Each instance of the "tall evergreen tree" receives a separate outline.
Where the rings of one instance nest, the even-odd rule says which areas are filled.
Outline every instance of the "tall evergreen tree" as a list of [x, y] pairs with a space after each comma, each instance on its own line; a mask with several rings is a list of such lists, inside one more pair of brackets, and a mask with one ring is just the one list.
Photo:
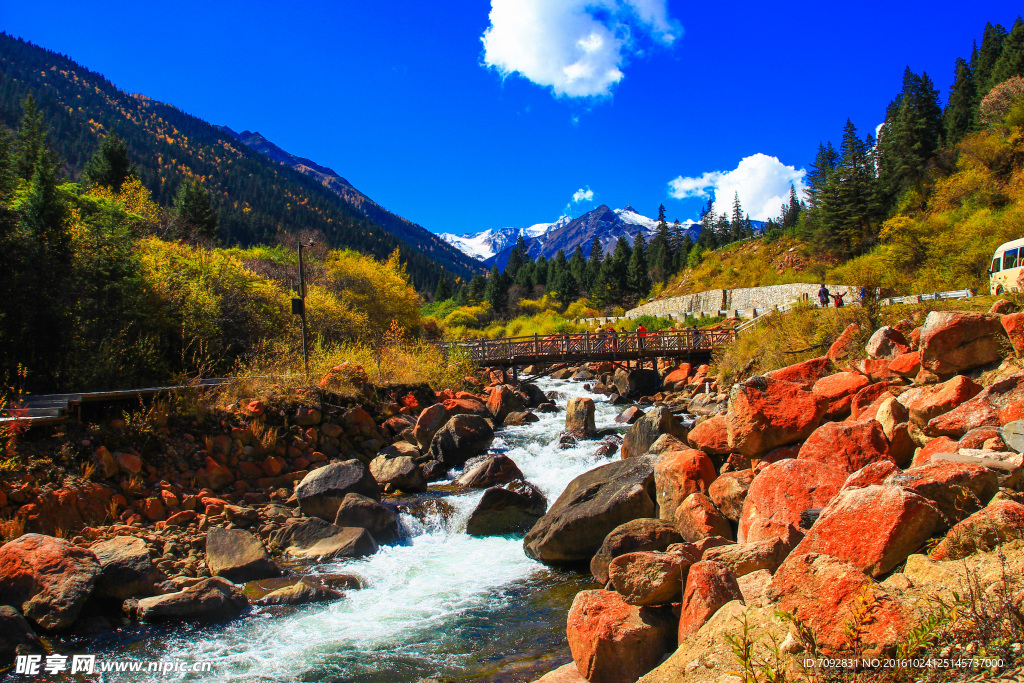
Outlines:
[[506, 314], [508, 306], [508, 289], [509, 287], [506, 276], [503, 272], [499, 272], [497, 266], [493, 265], [487, 280], [485, 292], [485, 299], [490, 304], [492, 312], [495, 317], [502, 317]]
[[672, 249], [672, 239], [667, 222], [659, 221], [657, 233], [651, 242], [648, 255], [651, 275], [652, 280], [658, 282], [666, 282], [673, 271], [675, 256]]
[[97, 150], [84, 167], [83, 174], [89, 183], [109, 188], [116, 192], [120, 190], [122, 185], [129, 177], [137, 175], [137, 169], [130, 161], [125, 143], [114, 132], [103, 138]]
[[878, 173], [882, 188], [889, 201], [893, 201], [907, 189], [919, 186], [924, 179], [928, 164], [938, 151], [943, 131], [942, 112], [937, 92], [927, 74], [917, 76], [907, 67], [904, 72], [903, 87], [897, 98], [889, 105], [878, 143]]
[[50, 154], [47, 138], [46, 127], [43, 120], [42, 114], [38, 109], [34, 98], [30, 94], [22, 102], [22, 115], [17, 134], [14, 152], [14, 172], [16, 176], [27, 181], [31, 179], [38, 163], [42, 157]]
[[830, 175], [819, 207], [821, 232], [819, 238], [822, 245], [841, 256], [847, 257], [863, 253], [873, 244], [878, 216], [877, 183], [874, 172], [874, 161], [871, 153], [870, 136], [867, 141], [860, 139], [854, 125], [848, 119], [844, 132], [839, 159], [835, 171]]
[[505, 272], [510, 280], [514, 281], [520, 269], [526, 261], [528, 257], [527, 245], [521, 233], [520, 234], [510, 254], [505, 268]]
[[471, 279], [468, 288], [468, 297], [471, 302], [475, 304], [482, 303], [485, 299], [487, 280], [482, 274], [478, 273]]
[[587, 290], [589, 295], [597, 282], [603, 259], [603, 247], [599, 238], [595, 235], [594, 239], [591, 245], [588, 260], [588, 280], [589, 284]]
[[1019, 15], [1011, 30], [1006, 36], [1003, 41], [1001, 54], [993, 66], [990, 80], [993, 86], [1016, 76], [1024, 76], [1024, 20]]
[[176, 220], [179, 224], [179, 230], [186, 236], [194, 235], [210, 239], [216, 237], [218, 224], [218, 220], [212, 205], [209, 193], [197, 179], [185, 180], [179, 188], [174, 201]]
[[957, 58], [956, 63], [955, 79], [950, 89], [949, 100], [943, 117], [947, 144], [951, 146], [956, 144], [969, 132], [975, 129], [977, 124], [978, 98], [974, 75], [969, 63], [961, 58]]
[[534, 273], [533, 282], [534, 286], [546, 287], [549, 268], [549, 264], [547, 258], [541, 254], [537, 260], [534, 269]]
[[592, 284], [586, 259], [583, 253], [581, 245], [577, 244], [572, 256], [568, 262], [569, 268], [573, 275], [577, 286], [575, 291], [579, 292], [580, 290], [587, 291]]
[[997, 82], [993, 80], [995, 66], [1002, 54], [1004, 41], [1007, 33], [1004, 27], [998, 24], [987, 23], [983, 35], [982, 43], [971, 66], [974, 72], [979, 102]]
[[730, 242], [738, 241], [745, 236], [745, 230], [744, 215], [738, 194], [738, 191], [734, 195], [734, 199], [732, 213], [732, 218], [730, 224]]
[[678, 217], [673, 223], [670, 232], [671, 237], [670, 242], [672, 257], [671, 272], [677, 272], [685, 265], [688, 252], [693, 245], [693, 241], [689, 234], [683, 230]]
[[779, 226], [783, 229], [790, 229], [797, 225], [800, 214], [802, 210], [802, 206], [795, 190], [795, 186], [791, 184], [790, 193], [788, 203], [783, 205], [779, 221]]
[[446, 277], [441, 277], [435, 290], [434, 295], [434, 301], [437, 302], [445, 301], [452, 298], [452, 291], [449, 285]]
[[645, 238], [642, 230], [640, 230], [634, 242], [627, 268], [627, 289], [639, 298], [645, 298], [650, 292], [652, 286], [647, 259], [647, 247]]
[[829, 180], [836, 168], [839, 157], [831, 142], [824, 144], [819, 143], [818, 151], [810, 170], [807, 174], [807, 192], [810, 208], [814, 208], [820, 205], [824, 198], [824, 194], [829, 186]]

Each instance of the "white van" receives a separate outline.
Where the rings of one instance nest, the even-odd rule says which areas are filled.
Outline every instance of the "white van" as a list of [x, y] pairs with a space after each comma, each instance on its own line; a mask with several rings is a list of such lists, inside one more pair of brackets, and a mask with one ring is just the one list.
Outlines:
[[995, 295], [1005, 292], [1018, 292], [1024, 289], [1018, 279], [1024, 266], [1024, 237], [1000, 245], [993, 255], [989, 271], [990, 283], [990, 294]]

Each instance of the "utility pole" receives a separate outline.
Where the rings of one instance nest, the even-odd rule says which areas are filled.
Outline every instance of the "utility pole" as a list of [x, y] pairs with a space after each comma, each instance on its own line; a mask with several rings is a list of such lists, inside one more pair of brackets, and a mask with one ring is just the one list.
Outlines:
[[308, 381], [309, 374], [308, 357], [308, 353], [306, 341], [307, 327], [305, 304], [306, 292], [302, 251], [304, 247], [307, 248], [313, 247], [314, 243], [311, 238], [308, 243], [304, 244], [300, 241], [298, 245], [299, 288], [298, 299], [292, 299], [292, 310], [293, 314], [298, 314], [301, 318], [301, 336], [305, 375]]

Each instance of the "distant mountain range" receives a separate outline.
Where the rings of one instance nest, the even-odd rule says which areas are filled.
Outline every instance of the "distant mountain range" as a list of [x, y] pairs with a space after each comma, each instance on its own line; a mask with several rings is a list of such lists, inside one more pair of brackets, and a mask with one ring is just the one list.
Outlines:
[[[642, 215], [630, 206], [613, 210], [604, 204], [574, 219], [564, 216], [552, 223], [540, 223], [524, 229], [504, 228], [463, 235], [441, 234], [441, 238], [460, 249], [466, 254], [483, 262], [487, 266], [496, 265], [502, 270], [519, 236], [523, 236], [530, 255], [535, 259], [541, 256], [550, 259], [562, 249], [569, 258], [579, 244], [585, 256], [589, 257], [594, 237], [598, 238], [605, 254], [611, 253], [620, 237], [625, 237], [631, 246], [642, 229], [648, 243], [657, 233], [657, 220]], [[682, 224], [685, 231], [695, 242], [700, 233], [701, 224], [691, 221]]]

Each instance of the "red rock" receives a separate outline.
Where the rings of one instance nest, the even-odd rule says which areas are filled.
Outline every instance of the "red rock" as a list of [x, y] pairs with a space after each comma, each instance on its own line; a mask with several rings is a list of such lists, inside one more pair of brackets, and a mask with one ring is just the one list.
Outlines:
[[980, 427], [972, 429], [963, 436], [958, 442], [958, 448], [980, 449], [984, 446], [985, 442], [993, 438], [1001, 438], [999, 430], [996, 426], [990, 427]]
[[142, 468], [142, 461], [140, 457], [132, 453], [124, 452], [115, 452], [113, 456], [120, 470], [133, 474], [137, 474], [141, 472]]
[[574, 662], [569, 663], [555, 669], [542, 676], [532, 683], [587, 683], [586, 679], [581, 676]]
[[939, 520], [939, 512], [932, 503], [916, 493], [894, 486], [872, 485], [862, 488], [847, 488], [840, 492], [820, 514], [817, 520], [793, 553], [798, 554], [821, 553], [833, 556], [850, 563], [870, 576], [877, 577], [888, 572], [918, 550], [934, 531]]
[[780, 609], [794, 615], [814, 633], [817, 646], [826, 651], [843, 649], [850, 644], [846, 626], [853, 620], [854, 612], [861, 604], [860, 599], [865, 599], [871, 607], [870, 618], [864, 622], [860, 631], [861, 640], [867, 653], [873, 654], [903, 641], [910, 630], [918, 624], [911, 608], [889, 594], [878, 584], [853, 565], [829, 555], [792, 553], [776, 572], [764, 595]]
[[487, 407], [494, 419], [496, 425], [502, 424], [508, 413], [523, 410], [525, 405], [521, 397], [510, 387], [506, 385], [498, 385], [492, 390], [487, 402]]
[[369, 379], [367, 373], [360, 365], [350, 362], [346, 362], [333, 368], [322, 378], [319, 384], [320, 388], [342, 388], [347, 385], [357, 388], [361, 388], [369, 383]]
[[822, 378], [815, 383], [812, 390], [814, 394], [826, 401], [827, 407], [825, 414], [825, 419], [834, 419], [840, 417], [849, 412], [853, 396], [870, 383], [869, 379], [862, 374], [854, 372], [842, 372]]
[[854, 369], [862, 374], [866, 375], [872, 382], [880, 382], [900, 378], [898, 374], [891, 370], [889, 360], [879, 359], [862, 359], [854, 362]]
[[847, 472], [814, 460], [787, 459], [770, 465], [754, 478], [744, 503], [739, 523], [738, 540], [742, 543], [789, 537], [792, 528], [802, 529], [801, 515], [805, 510], [824, 508], [841, 489], [847, 476]]
[[166, 508], [175, 508], [180, 505], [180, 501], [177, 495], [173, 491], [166, 489], [162, 489], [159, 493], [159, 497], [161, 501]]
[[660, 454], [654, 465], [654, 474], [657, 502], [660, 508], [660, 517], [665, 520], [674, 521], [676, 508], [690, 495], [697, 492], [706, 493], [710, 485], [718, 477], [711, 459], [704, 452], [694, 449], [673, 450]]
[[198, 514], [193, 510], [184, 510], [168, 517], [165, 522], [165, 527], [177, 527], [188, 526], [197, 520]]
[[889, 442], [889, 456], [896, 465], [902, 468], [910, 465], [915, 453], [917, 446], [911, 435], [909, 423], [904, 422], [894, 426]]
[[685, 498], [675, 511], [675, 520], [676, 526], [684, 540], [690, 542], [695, 542], [705, 538], [716, 536], [732, 540], [733, 534], [729, 521], [714, 505], [710, 498], [702, 493], [693, 493]]
[[269, 477], [275, 477], [280, 475], [284, 471], [286, 463], [281, 459], [275, 456], [267, 456], [261, 464], [262, 473]]
[[663, 656], [674, 648], [675, 640], [670, 621], [666, 619], [656, 610], [628, 605], [617, 592], [601, 590], [585, 590], [578, 592], [569, 611], [567, 622], [567, 637], [573, 659], [580, 674], [591, 683], [622, 683], [636, 680], [657, 666]]
[[[879, 382], [865, 387], [855, 394], [850, 405], [850, 419], [855, 420], [873, 419], [874, 413], [884, 400], [890, 397], [889, 390], [893, 385], [883, 382]], [[874, 411], [870, 410], [873, 406]]]
[[844, 471], [845, 474], [852, 474], [867, 465], [882, 460], [888, 460], [888, 444], [880, 424], [874, 420], [868, 420], [861, 422], [830, 422], [822, 425], [810, 435], [801, 448], [797, 458], [804, 460], [811, 460], [824, 463]]
[[265, 409], [264, 401], [257, 399], [248, 402], [246, 409], [247, 414], [252, 417], [256, 417], [262, 415]]
[[1016, 420], [1024, 419], [1024, 400], [1019, 400], [1009, 404], [1000, 411], [1000, 426], [1004, 426]]
[[667, 384], [683, 382], [684, 383], [688, 381], [690, 377], [692, 368], [690, 363], [683, 363], [667, 375], [664, 379], [664, 383]]
[[733, 572], [725, 565], [712, 561], [699, 561], [689, 568], [683, 595], [678, 634], [680, 640], [697, 631], [724, 605], [733, 600], [742, 600], [742, 593]]
[[1016, 307], [1012, 302], [1004, 299], [1000, 299], [993, 303], [988, 312], [991, 313], [1005, 314], [1012, 313]]
[[945, 382], [940, 384], [919, 388], [905, 404], [910, 413], [910, 421], [922, 428], [933, 418], [948, 412], [977, 395], [983, 389], [964, 375], [958, 375]]
[[214, 490], [218, 490], [232, 483], [235, 478], [232, 472], [223, 465], [219, 463], [208, 455], [203, 466], [196, 474], [196, 478], [198, 486], [208, 487]]
[[[115, 491], [107, 485], [81, 480], [54, 491], [43, 489], [37, 491], [33, 502], [24, 504], [17, 510], [17, 516], [25, 520], [25, 531], [53, 534], [59, 529], [65, 532], [76, 531], [85, 526], [95, 526], [104, 523], [109, 514], [110, 504], [115, 496]], [[11, 495], [12, 502], [17, 503], [15, 496], [24, 500], [25, 491], [15, 491]]]
[[805, 361], [766, 373], [767, 377], [777, 380], [797, 383], [809, 388], [819, 380], [831, 373], [832, 361], [826, 356]]
[[240, 462], [238, 466], [238, 477], [246, 479], [255, 479], [264, 476], [263, 471], [260, 466], [250, 462]]
[[932, 419], [928, 422], [924, 433], [931, 436], [945, 435], [960, 436], [972, 429], [984, 426], [1000, 426], [1002, 409], [1017, 401], [1024, 400], [1024, 374], [1017, 374], [994, 383], [976, 393], [976, 395], [948, 412]]
[[661, 552], [635, 552], [620, 555], [613, 559], [609, 567], [609, 579], [615, 590], [622, 595], [624, 600], [631, 605], [657, 605], [678, 602], [681, 598], [687, 573], [694, 560], [684, 554]]
[[698, 424], [688, 432], [687, 439], [690, 445], [710, 455], [728, 455], [730, 451], [728, 440], [728, 429], [725, 415], [717, 415]]
[[923, 447], [917, 450], [913, 458], [912, 466], [917, 467], [931, 462], [931, 456], [936, 453], [944, 453], [957, 452], [959, 447], [957, 442], [948, 437], [938, 437], [930, 441]]
[[931, 554], [932, 559], [939, 561], [944, 560], [958, 560], [978, 552], [986, 552], [994, 549], [999, 545], [1024, 538], [1024, 505], [1010, 500], [995, 501], [955, 525]]
[[949, 374], [985, 365], [1002, 358], [1001, 344], [1007, 339], [1000, 315], [969, 312], [933, 311], [928, 314], [921, 332], [920, 349], [922, 367], [939, 375]]
[[866, 346], [866, 350], [869, 356], [874, 359], [883, 359], [890, 360], [903, 353], [910, 351], [909, 343], [903, 334], [898, 330], [889, 326], [882, 326], [872, 335]]
[[434, 436], [447, 422], [452, 416], [446, 408], [444, 403], [437, 403], [423, 410], [420, 414], [415, 424], [413, 432], [414, 438], [421, 449], [427, 448]]
[[825, 401], [797, 383], [761, 377], [754, 377], [742, 383], [734, 385], [730, 396], [727, 424], [730, 448], [734, 451], [750, 457], [759, 456], [777, 447], [800, 441], [808, 436], [820, 423], [827, 407]]
[[452, 417], [462, 414], [472, 414], [487, 418], [492, 417], [485, 403], [479, 399], [471, 395], [461, 395], [466, 392], [459, 392], [454, 400], [444, 401], [443, 404], [448, 413]]
[[708, 495], [718, 510], [729, 520], [736, 522], [740, 519], [744, 502], [755, 474], [751, 468], [740, 471], [725, 473], [719, 476], [708, 488]]
[[100, 564], [94, 553], [76, 546], [65, 540], [38, 534], [27, 534], [0, 546], [0, 603], [17, 607], [29, 621], [46, 630], [61, 630], [71, 626], [80, 614], [101, 572]]
[[827, 352], [826, 357], [834, 362], [847, 358], [855, 351], [856, 347], [855, 339], [861, 328], [855, 323], [850, 323], [831, 346]]
[[900, 472], [900, 468], [893, 462], [888, 459], [884, 459], [867, 465], [861, 469], [853, 473], [848, 477], [843, 486], [843, 490], [854, 488], [863, 488], [872, 485], [879, 485], [883, 484], [886, 478], [895, 473]]
[[362, 437], [363, 439], [382, 438], [380, 432], [375, 422], [368, 412], [361, 407], [357, 406], [347, 410], [341, 417], [346, 434], [352, 437]]
[[940, 460], [917, 466], [903, 472], [892, 475], [885, 480], [887, 485], [902, 486], [934, 502], [943, 516], [942, 528], [946, 528], [960, 521], [985, 505], [998, 490], [998, 479], [996, 473], [980, 465], [966, 464]]
[[98, 474], [103, 478], [106, 479], [116, 476], [119, 471], [119, 467], [114, 457], [106, 447], [101, 446], [96, 449], [93, 456], [93, 460], [96, 465]]
[[160, 499], [155, 497], [150, 497], [139, 501], [139, 509], [141, 514], [147, 519], [152, 522], [165, 520], [166, 516], [166, 509]]
[[889, 367], [890, 371], [907, 378], [913, 378], [921, 371], [920, 356], [918, 351], [911, 351], [897, 356], [890, 362]]
[[1005, 332], [1013, 346], [1018, 353], [1024, 350], [1024, 312], [1019, 313], [1012, 313], [1001, 316], [1001, 323]]

